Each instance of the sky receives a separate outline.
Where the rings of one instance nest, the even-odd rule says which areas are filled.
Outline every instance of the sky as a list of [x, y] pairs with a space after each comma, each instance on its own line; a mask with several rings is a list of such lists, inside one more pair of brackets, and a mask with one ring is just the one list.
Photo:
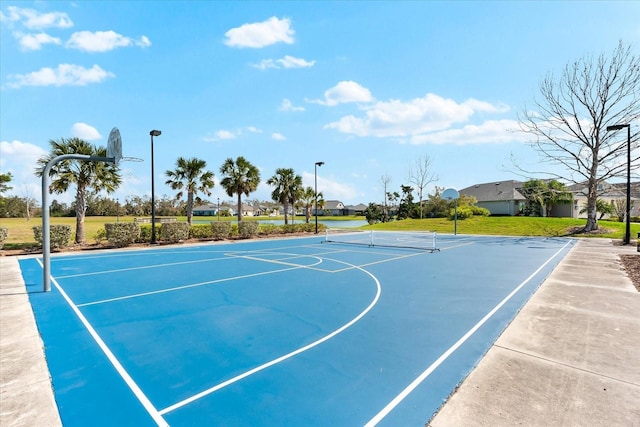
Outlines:
[[[217, 179], [209, 200], [232, 200], [218, 183], [222, 178], [219, 170], [225, 159], [243, 156], [260, 170], [262, 184], [247, 199], [270, 200], [272, 188], [265, 183], [280, 168], [293, 168], [307, 187], [316, 184], [326, 200], [338, 200], [348, 205], [384, 201], [383, 176], [388, 178], [387, 192], [410, 183], [410, 172], [424, 158], [430, 159], [430, 170], [437, 179], [424, 190], [432, 193], [434, 186], [461, 189], [475, 184], [514, 179], [526, 180], [513, 165], [512, 158], [522, 165], [536, 166], [540, 159], [526, 142], [528, 137], [519, 132], [518, 115], [539, 96], [539, 84], [548, 73], [559, 75], [566, 65], [580, 58], [612, 53], [620, 41], [640, 50], [640, 2], [590, 1], [455, 1], [449, 2], [425, 1], [16, 1], [0, 1], [0, 172], [13, 174], [11, 195], [41, 199], [41, 180], [34, 175], [37, 159], [48, 153], [51, 139], [78, 137], [105, 148], [111, 129], [119, 128], [125, 160], [120, 163], [123, 183], [111, 198], [151, 195], [151, 129], [163, 132], [153, 142], [156, 198], [176, 195], [165, 183], [167, 170], [174, 169], [177, 157], [204, 159]], [[75, 194], [72, 190], [51, 197], [70, 204]]]

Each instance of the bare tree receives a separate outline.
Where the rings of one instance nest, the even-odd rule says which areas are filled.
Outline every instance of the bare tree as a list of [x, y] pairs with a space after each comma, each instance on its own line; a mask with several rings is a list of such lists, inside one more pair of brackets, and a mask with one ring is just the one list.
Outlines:
[[[572, 183], [587, 183], [587, 220], [585, 232], [598, 229], [596, 206], [599, 184], [610, 178], [624, 176], [627, 164], [627, 140], [620, 135], [606, 131], [607, 126], [632, 123], [640, 118], [640, 58], [632, 53], [632, 49], [621, 42], [609, 57], [602, 53], [598, 58], [585, 57], [567, 65], [558, 79], [549, 73], [540, 84], [541, 99], [534, 101], [534, 109], [526, 108], [519, 118], [521, 130], [534, 136], [530, 143], [541, 155], [543, 161], [563, 168], [564, 172], [547, 174]], [[640, 162], [640, 154], [635, 149], [631, 161], [632, 169], [637, 169]], [[632, 148], [638, 146], [638, 131], [632, 136]], [[534, 171], [526, 171], [530, 173], [541, 173]]]
[[388, 213], [387, 202], [387, 187], [391, 182], [391, 177], [387, 174], [386, 173], [380, 177], [380, 181], [384, 188], [383, 209], [383, 222], [387, 222], [389, 217]]
[[409, 176], [408, 180], [417, 187], [420, 206], [420, 219], [423, 219], [423, 196], [425, 188], [432, 183], [437, 181], [439, 177], [433, 173], [431, 159], [426, 153], [422, 156], [416, 158], [414, 166], [409, 168]]

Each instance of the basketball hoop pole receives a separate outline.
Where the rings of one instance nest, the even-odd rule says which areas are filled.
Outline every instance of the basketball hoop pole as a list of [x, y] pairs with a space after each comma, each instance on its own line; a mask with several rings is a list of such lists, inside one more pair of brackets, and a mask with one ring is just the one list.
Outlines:
[[98, 162], [104, 162], [117, 163], [117, 157], [101, 157], [77, 154], [66, 154], [55, 157], [48, 162], [43, 171], [42, 178], [42, 237], [43, 259], [43, 292], [50, 292], [50, 227], [49, 196], [49, 175], [53, 166], [58, 163], [65, 160], [78, 160]]

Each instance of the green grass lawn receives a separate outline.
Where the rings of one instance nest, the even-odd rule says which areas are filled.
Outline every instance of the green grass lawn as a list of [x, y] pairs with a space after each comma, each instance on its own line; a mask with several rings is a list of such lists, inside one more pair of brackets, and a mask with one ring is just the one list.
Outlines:
[[[585, 219], [524, 217], [473, 217], [457, 221], [457, 234], [468, 234], [520, 236], [549, 236], [553, 237], [573, 235], [581, 237], [600, 237], [618, 239], [622, 239], [625, 231], [625, 224], [621, 222], [605, 221], [599, 221], [599, 233], [571, 234], [574, 229], [585, 225]], [[33, 218], [29, 221], [23, 218], [0, 218], [0, 227], [8, 227], [9, 234], [5, 244], [5, 249], [15, 249], [31, 247], [35, 245], [32, 227], [42, 224], [42, 218]], [[440, 233], [454, 233], [454, 222], [443, 218], [437, 219], [413, 219], [383, 223], [361, 227], [365, 229], [407, 231], [411, 230], [436, 231]], [[103, 229], [104, 224], [118, 221], [127, 222], [132, 222], [134, 217], [86, 217], [85, 222], [85, 233], [88, 244], [96, 243], [95, 237], [99, 230]], [[65, 224], [70, 226], [75, 233], [75, 218], [63, 217], [52, 217], [51, 224]], [[631, 236], [634, 240], [640, 231], [640, 223], [631, 223]], [[354, 219], [361, 220], [365, 217], [322, 217], [322, 220], [343, 220]], [[281, 219], [281, 217], [247, 217], [246, 220], [273, 219]], [[235, 217], [220, 218], [229, 221], [234, 221]], [[304, 217], [296, 217], [296, 222], [304, 221]], [[186, 217], [178, 217], [178, 221], [186, 221]], [[207, 218], [213, 222], [218, 218]]]

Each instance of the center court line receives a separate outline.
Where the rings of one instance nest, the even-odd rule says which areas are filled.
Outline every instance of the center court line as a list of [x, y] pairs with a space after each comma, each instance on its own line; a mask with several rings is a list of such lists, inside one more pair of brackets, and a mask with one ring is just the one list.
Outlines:
[[[376, 287], [376, 295], [370, 304], [363, 311], [350, 321], [327, 335], [309, 344], [275, 359], [263, 364], [212, 387], [159, 411], [160, 415], [164, 415], [206, 396], [243, 379], [268, 368], [293, 357], [321, 344], [339, 334], [353, 325], [365, 316], [377, 303], [381, 294], [381, 285], [377, 278], [370, 272], [360, 267], [353, 265], [353, 267], [363, 272], [369, 276], [375, 281]], [[350, 265], [349, 263], [342, 261], [326, 258], [327, 260]]]
[[401, 392], [365, 425], [365, 427], [371, 427], [375, 426], [397, 406], [437, 368], [473, 334], [485, 323], [504, 305], [524, 286], [550, 262], [563, 251], [566, 247], [575, 242], [569, 241], [546, 261], [520, 284], [490, 311], [453, 345], [448, 349], [420, 375]]
[[[169, 425], [125, 369], [96, 331], [74, 303], [58, 283], [55, 278], [51, 277], [51, 281], [61, 294], [67, 303], [74, 312], [85, 327], [91, 336], [131, 390], [158, 426], [168, 427]], [[39, 258], [37, 262], [44, 268]]]

